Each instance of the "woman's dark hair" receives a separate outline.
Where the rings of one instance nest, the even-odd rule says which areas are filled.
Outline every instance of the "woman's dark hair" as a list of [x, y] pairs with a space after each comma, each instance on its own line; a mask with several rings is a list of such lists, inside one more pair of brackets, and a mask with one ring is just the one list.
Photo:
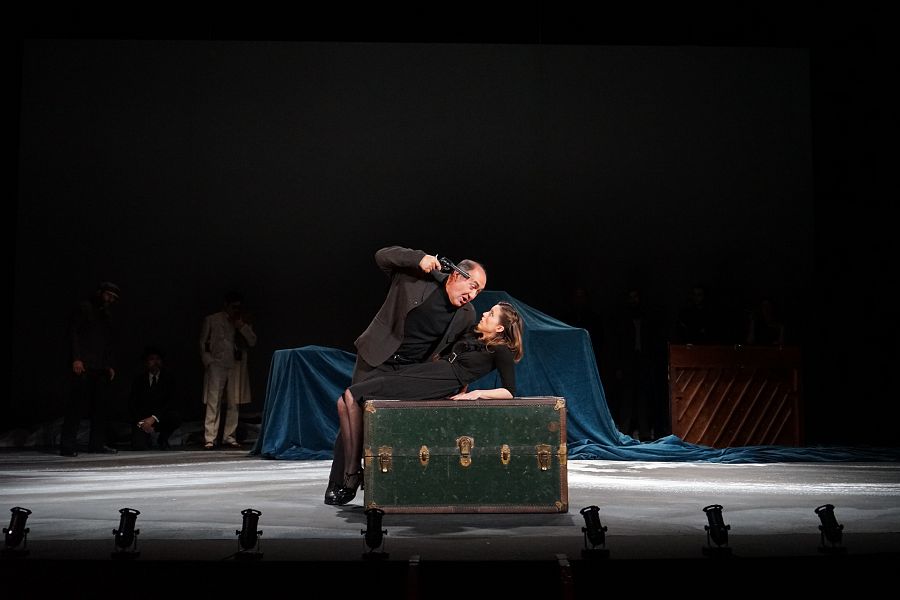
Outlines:
[[515, 363], [519, 362], [524, 355], [523, 338], [523, 321], [520, 315], [513, 305], [504, 301], [497, 303], [500, 308], [500, 312], [499, 319], [504, 328], [504, 330], [491, 336], [484, 341], [488, 347], [502, 344], [507, 346], [513, 353]]

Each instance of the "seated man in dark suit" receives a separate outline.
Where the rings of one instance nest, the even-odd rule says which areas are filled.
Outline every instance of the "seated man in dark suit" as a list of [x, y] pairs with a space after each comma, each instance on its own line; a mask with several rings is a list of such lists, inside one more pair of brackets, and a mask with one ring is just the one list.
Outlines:
[[132, 433], [132, 450], [147, 450], [151, 445], [153, 431], [158, 432], [157, 445], [160, 450], [170, 449], [168, 439], [173, 431], [179, 427], [181, 423], [177, 403], [174, 378], [169, 370], [163, 368], [163, 354], [158, 348], [148, 347], [143, 354], [144, 370], [133, 379], [129, 400], [130, 413], [136, 425]]

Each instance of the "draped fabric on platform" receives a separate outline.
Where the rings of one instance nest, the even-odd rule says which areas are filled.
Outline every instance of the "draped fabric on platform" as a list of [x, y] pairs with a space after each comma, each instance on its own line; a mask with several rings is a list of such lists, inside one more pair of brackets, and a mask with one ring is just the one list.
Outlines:
[[299, 460], [306, 459], [332, 459], [333, 444], [339, 428], [336, 406], [336, 399], [350, 383], [355, 355], [341, 350], [319, 346], [306, 346], [301, 348], [275, 351], [271, 364], [260, 433], [252, 453], [271, 458]]
[[[859, 461], [900, 460], [900, 448], [803, 448], [764, 446], [718, 449], [688, 444], [673, 435], [645, 444], [619, 432], [609, 412], [588, 332], [568, 325], [529, 306], [501, 291], [485, 291], [473, 303], [480, 314], [501, 300], [512, 303], [523, 317], [525, 324], [525, 357], [516, 367], [517, 396], [560, 396], [566, 399], [568, 451], [570, 459], [634, 460], [639, 461], [693, 461], [735, 463], [813, 461]], [[320, 346], [305, 346], [300, 348], [275, 351], [271, 364], [260, 434], [252, 453], [268, 458], [295, 460], [331, 458], [333, 445], [338, 428], [336, 400], [350, 382], [356, 355], [338, 349]], [[499, 376], [494, 372], [471, 384], [469, 390], [499, 387]]]

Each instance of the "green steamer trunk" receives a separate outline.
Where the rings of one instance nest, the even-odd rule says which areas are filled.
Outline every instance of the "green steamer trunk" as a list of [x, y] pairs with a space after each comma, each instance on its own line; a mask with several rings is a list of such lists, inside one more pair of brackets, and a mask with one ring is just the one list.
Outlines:
[[565, 399], [557, 397], [530, 397], [501, 400], [369, 400], [364, 405], [364, 504], [366, 508], [378, 507], [387, 513], [560, 513], [568, 511]]

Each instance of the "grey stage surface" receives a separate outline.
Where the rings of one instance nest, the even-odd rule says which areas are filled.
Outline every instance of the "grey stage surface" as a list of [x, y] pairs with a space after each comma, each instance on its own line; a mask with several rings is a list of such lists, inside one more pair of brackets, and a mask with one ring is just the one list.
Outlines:
[[[900, 463], [787, 463], [740, 465], [648, 462], [570, 461], [568, 466], [570, 511], [564, 515], [527, 514], [385, 515], [387, 567], [408, 572], [410, 564], [458, 565], [493, 564], [495, 574], [517, 564], [535, 575], [545, 562], [558, 570], [567, 558], [574, 573], [584, 572], [581, 507], [597, 505], [607, 532], [608, 563], [620, 570], [669, 563], [687, 570], [708, 570], [711, 559], [702, 555], [706, 542], [704, 505], [723, 504], [732, 555], [727, 565], [790, 565], [791, 569], [819, 571], [826, 560], [864, 568], [900, 557]], [[136, 564], [186, 568], [204, 570], [203, 563], [236, 566], [237, 536], [245, 507], [259, 510], [263, 560], [254, 562], [257, 574], [276, 569], [257, 565], [279, 563], [298, 573], [301, 565], [323, 575], [336, 568], [352, 574], [366, 549], [360, 532], [366, 525], [361, 493], [346, 507], [327, 506], [321, 502], [329, 466], [327, 461], [273, 461], [250, 456], [244, 451], [150, 451], [62, 458], [50, 451], [18, 450], [0, 452], [0, 521], [7, 523], [6, 511], [17, 505], [33, 511], [28, 519], [27, 556], [0, 560], [3, 569], [27, 572], [78, 564], [81, 572], [112, 573], [113, 530], [118, 526], [120, 507], [140, 510], [137, 522], [139, 555], [124, 572], [139, 572]], [[833, 503], [838, 521], [844, 525], [844, 557], [825, 556], [820, 550], [819, 520], [813, 508]]]

